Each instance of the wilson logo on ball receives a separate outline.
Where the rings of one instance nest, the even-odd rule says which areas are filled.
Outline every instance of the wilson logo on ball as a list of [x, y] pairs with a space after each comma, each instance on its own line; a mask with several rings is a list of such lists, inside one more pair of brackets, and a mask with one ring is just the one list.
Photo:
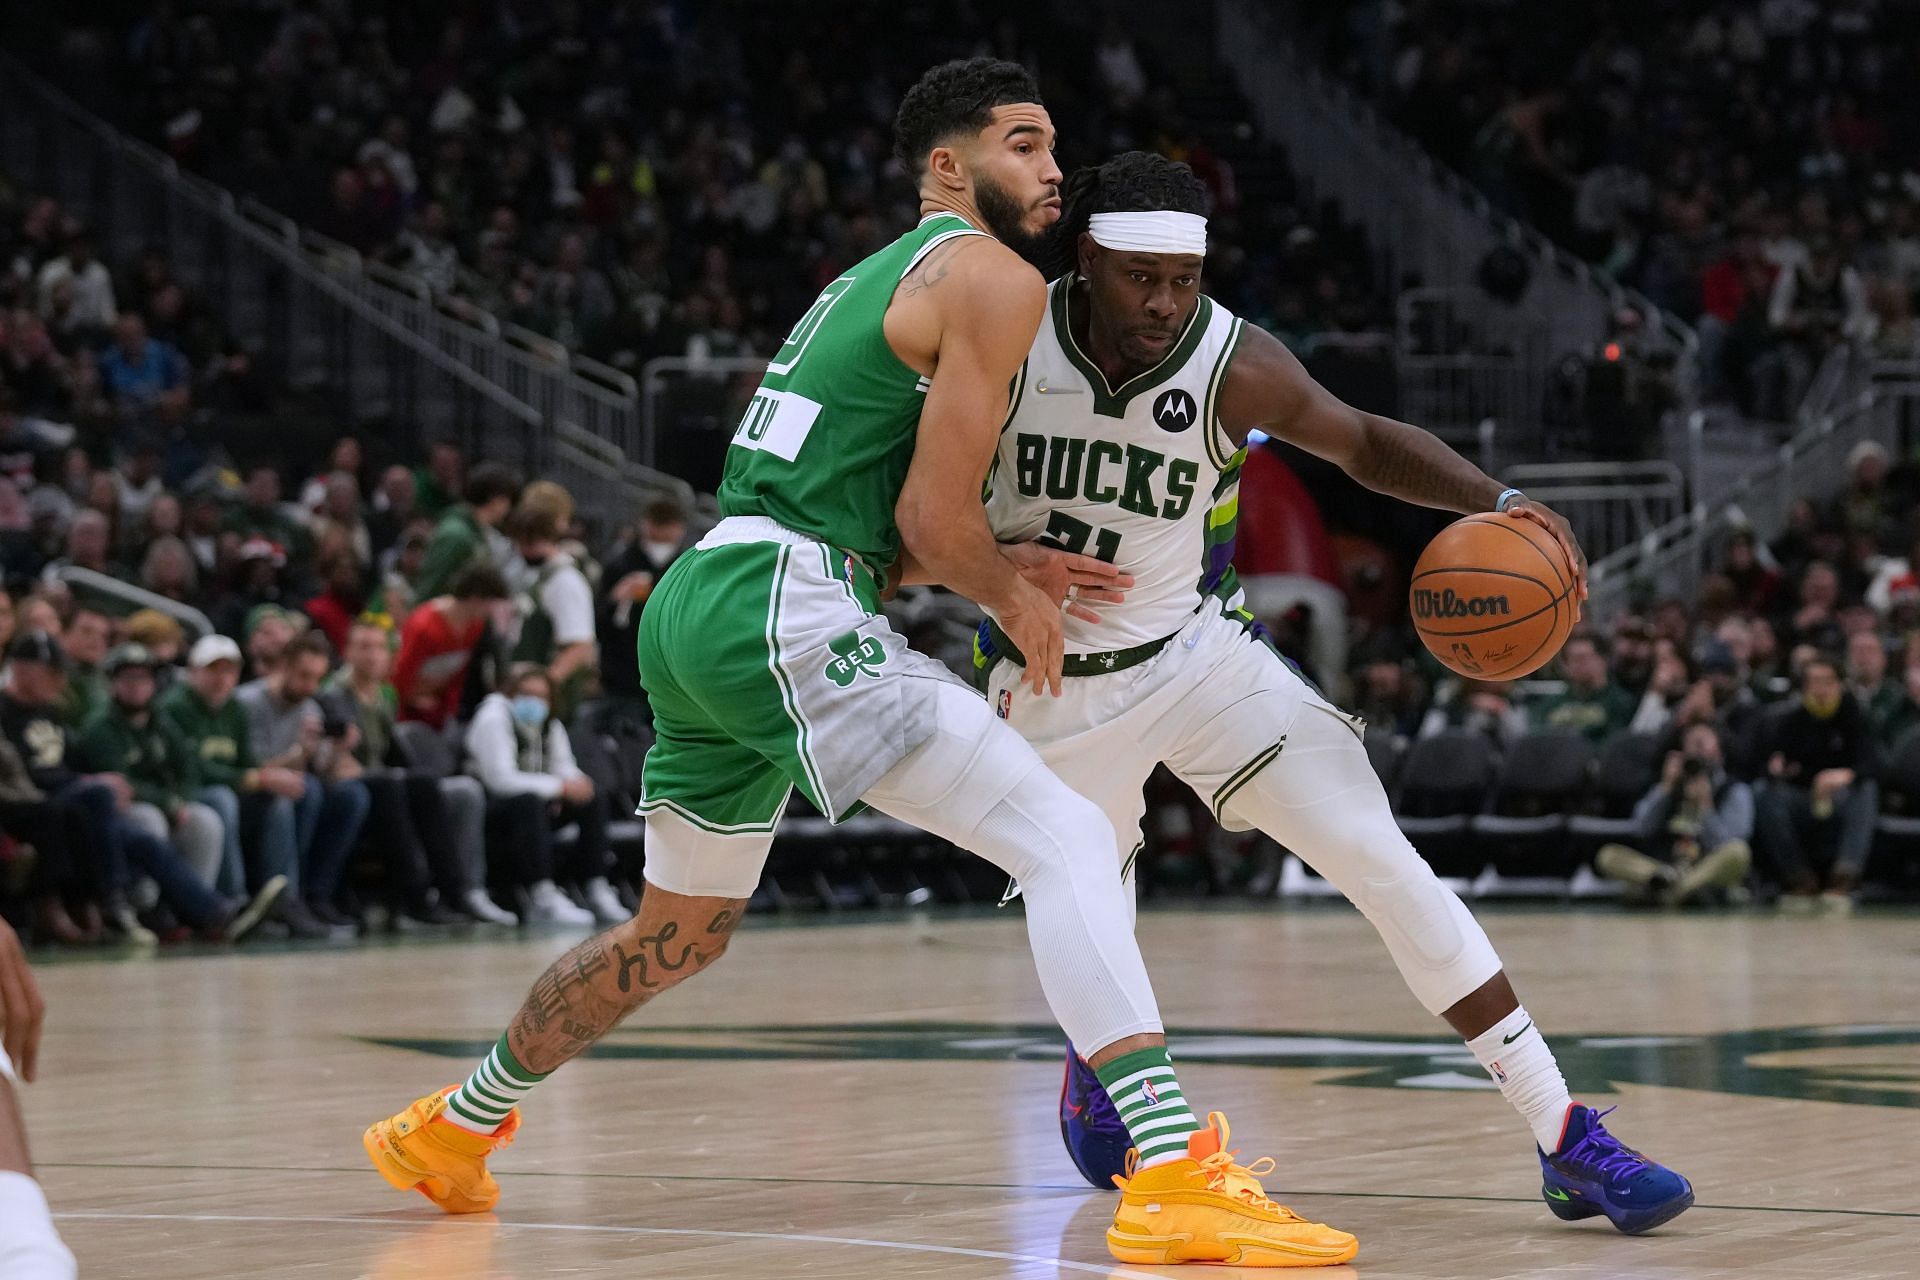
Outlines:
[[1413, 610], [1416, 616], [1423, 619], [1443, 619], [1474, 618], [1510, 615], [1508, 596], [1500, 595], [1461, 597], [1452, 589], [1437, 591], [1417, 587], [1413, 593]]

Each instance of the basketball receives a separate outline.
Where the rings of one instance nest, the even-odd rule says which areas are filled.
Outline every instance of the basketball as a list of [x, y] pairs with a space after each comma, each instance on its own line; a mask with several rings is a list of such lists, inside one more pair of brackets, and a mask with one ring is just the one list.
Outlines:
[[1531, 674], [1552, 659], [1566, 641], [1578, 612], [1572, 568], [1558, 541], [1535, 521], [1496, 513], [1478, 513], [1454, 522], [1431, 541], [1418, 560], [1410, 586], [1410, 606], [1415, 629], [1430, 652], [1445, 666], [1460, 675], [1483, 680], [1511, 680]]

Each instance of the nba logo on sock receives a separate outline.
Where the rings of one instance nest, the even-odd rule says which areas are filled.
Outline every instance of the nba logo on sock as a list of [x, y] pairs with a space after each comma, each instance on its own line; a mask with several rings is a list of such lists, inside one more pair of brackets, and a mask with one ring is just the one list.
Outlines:
[[1160, 1102], [1160, 1096], [1152, 1080], [1141, 1082], [1142, 1093], [1149, 1106], [1157, 1106]]
[[1004, 720], [1009, 719], [1012, 694], [1011, 689], [1004, 689], [999, 693], [996, 712], [998, 717]]
[[1508, 1081], [1508, 1077], [1499, 1061], [1496, 1060], [1490, 1064], [1490, 1071], [1499, 1084], [1505, 1085]]

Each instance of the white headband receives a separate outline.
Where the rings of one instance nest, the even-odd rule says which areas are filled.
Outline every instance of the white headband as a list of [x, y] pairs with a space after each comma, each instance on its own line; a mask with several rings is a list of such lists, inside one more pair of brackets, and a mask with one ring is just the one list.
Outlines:
[[1170, 211], [1146, 211], [1142, 212], [1097, 213], [1090, 216], [1089, 232], [1097, 243], [1111, 250], [1163, 254], [1205, 254], [1207, 219], [1202, 215]]

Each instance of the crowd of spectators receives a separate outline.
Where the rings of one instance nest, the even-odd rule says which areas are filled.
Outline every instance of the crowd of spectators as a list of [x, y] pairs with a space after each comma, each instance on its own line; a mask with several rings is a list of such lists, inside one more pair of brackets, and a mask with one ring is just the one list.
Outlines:
[[437, 441], [416, 464], [369, 465], [369, 441], [342, 435], [311, 475], [289, 476], [277, 460], [235, 466], [218, 441], [219, 383], [245, 361], [222, 337], [203, 361], [168, 317], [201, 307], [161, 254], [147, 253], [122, 274], [94, 257], [88, 233], [51, 201], [0, 190], [0, 679], [0, 907], [22, 913], [42, 940], [152, 942], [172, 936], [234, 941], [260, 930], [303, 938], [353, 937], [378, 916], [406, 927], [521, 920], [576, 925], [624, 919], [633, 900], [636, 850], [613, 840], [638, 776], [617, 748], [645, 718], [630, 658], [601, 679], [602, 640], [630, 655], [638, 610], [685, 540], [688, 515], [667, 501], [647, 510], [607, 553], [618, 574], [605, 582], [567, 491], [487, 463], [470, 467], [458, 443]]
[[[1142, 145], [1191, 162], [1216, 200], [1208, 287], [1232, 308], [1292, 337], [1380, 325], [1389, 314], [1369, 279], [1365, 244], [1329, 210], [1304, 206], [1280, 159], [1232, 127], [1244, 114], [1200, 128], [1169, 77], [1149, 72], [1154, 53], [1111, 24], [1097, 38], [1009, 0], [923, 8], [871, 3], [836, 6], [830, 21], [810, 8], [624, 0], [476, 6], [443, 0], [387, 8], [298, 2], [245, 8], [210, 0], [175, 0], [127, 26], [64, 33], [101, 73], [79, 82], [124, 93], [100, 105], [188, 166], [353, 248], [582, 352], [634, 370], [651, 357], [767, 354], [826, 281], [916, 220], [913, 186], [891, 153], [891, 118], [904, 89], [930, 63], [985, 52], [1018, 59], [1039, 71], [1068, 168]], [[1254, 159], [1244, 175], [1228, 151]]]
[[1390, 118], [1511, 212], [1701, 329], [1708, 394], [1731, 398], [1761, 417], [1785, 418], [1821, 357], [1838, 342], [1877, 343], [1905, 352], [1914, 345], [1913, 298], [1920, 279], [1920, 122], [1908, 89], [1920, 50], [1920, 10], [1880, 0], [1726, 0], [1678, 5], [1637, 0], [1568, 7], [1507, 0], [1368, 0], [1318, 8], [1314, 32], [1338, 70], [1379, 97]]
[[[1658, 742], [1656, 781], [1636, 811], [1642, 847], [1603, 850], [1599, 869], [1644, 886], [1653, 871], [1641, 854], [1660, 849], [1656, 889], [1675, 901], [1742, 878], [1751, 855], [1757, 887], [1791, 907], [1820, 898], [1831, 909], [1844, 910], [1870, 868], [1884, 800], [1912, 805], [1909, 749], [1920, 748], [1920, 466], [1891, 464], [1887, 450], [1870, 442], [1855, 448], [1848, 487], [1830, 503], [1796, 502], [1786, 531], [1768, 543], [1741, 527], [1729, 534], [1695, 599], [1664, 598], [1574, 635], [1543, 679], [1508, 685], [1459, 679], [1399, 655], [1407, 650], [1385, 633], [1364, 644], [1352, 674], [1356, 704], [1377, 731], [1411, 741], [1462, 728], [1509, 747], [1531, 731], [1579, 733], [1600, 749], [1626, 734]], [[1711, 868], [1698, 883], [1679, 884], [1687, 869], [1712, 854]], [[1895, 851], [1883, 866], [1890, 880], [1904, 876]], [[1675, 864], [1675, 821], [1688, 828]]]

